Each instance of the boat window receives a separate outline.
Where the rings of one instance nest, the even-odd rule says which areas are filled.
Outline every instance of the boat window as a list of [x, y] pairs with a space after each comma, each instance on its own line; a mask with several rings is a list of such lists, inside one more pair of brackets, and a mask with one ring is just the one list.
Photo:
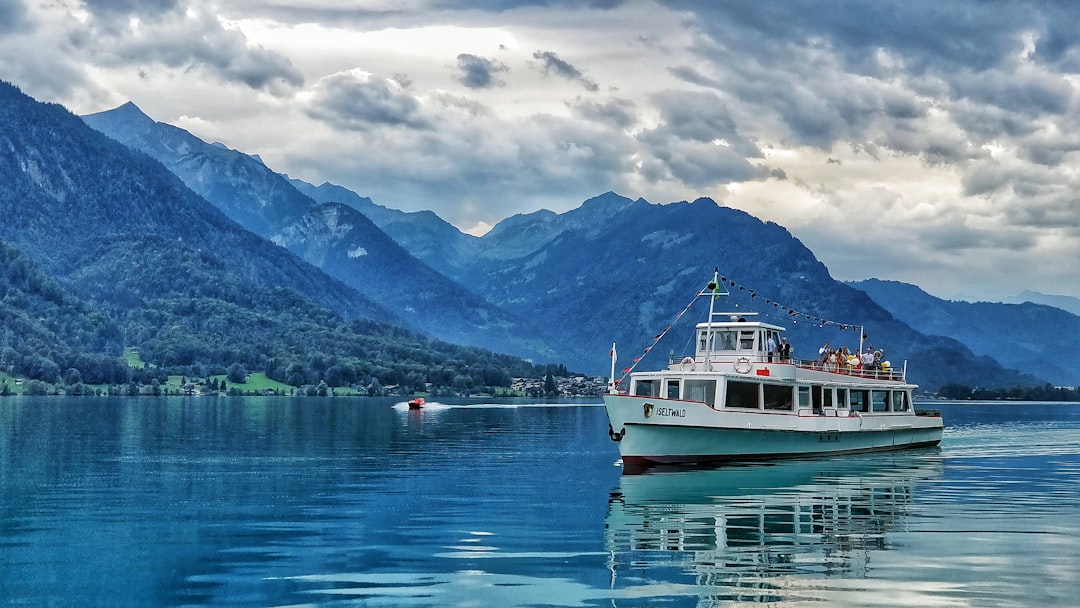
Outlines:
[[836, 407], [840, 409], [847, 409], [848, 405], [848, 388], [839, 388], [835, 390], [837, 395], [836, 403]]
[[739, 350], [753, 350], [754, 344], [754, 331], [750, 330], [742, 330], [739, 334]]
[[659, 397], [659, 380], [638, 380], [635, 382], [634, 395], [639, 396], [644, 396]]
[[705, 331], [701, 331], [699, 337], [699, 345], [698, 349], [699, 353], [706, 351], [707, 341], [707, 334]]
[[880, 390], [871, 390], [872, 407], [872, 411], [877, 412], [883, 412], [888, 411], [888, 398], [889, 392]]
[[869, 392], [871, 391], [860, 389], [852, 389], [850, 392], [850, 408], [852, 411], [863, 412], [869, 411]]
[[768, 340], [771, 339], [774, 346], [775, 352], [774, 354], [778, 355], [781, 342], [780, 339], [779, 332], [774, 330], [770, 330], [763, 333], [764, 340], [762, 343], [762, 350], [768, 351]]
[[685, 380], [685, 389], [686, 399], [706, 403], [711, 405], [715, 403], [716, 380]]
[[727, 384], [727, 391], [725, 403], [725, 407], [734, 408], [740, 408], [759, 409], [759, 384], [755, 383], [735, 381], [729, 381]]
[[823, 407], [827, 407], [830, 408], [834, 407], [833, 397], [834, 397], [832, 388], [825, 388], [823, 392], [823, 396], [822, 403]]
[[892, 405], [893, 411], [909, 411], [910, 407], [908, 401], [906, 391], [893, 391], [892, 396]]
[[807, 408], [811, 407], [810, 394], [810, 387], [806, 386], [799, 386], [798, 389], [798, 408]]
[[667, 380], [667, 388], [666, 397], [669, 399], [680, 399], [680, 384], [678, 380]]
[[716, 333], [717, 342], [716, 347], [719, 350], [731, 351], [736, 350], [736, 332], [728, 330], [719, 332]]
[[769, 410], [774, 410], [791, 411], [793, 408], [793, 392], [792, 387], [765, 383], [763, 386], [764, 409]]

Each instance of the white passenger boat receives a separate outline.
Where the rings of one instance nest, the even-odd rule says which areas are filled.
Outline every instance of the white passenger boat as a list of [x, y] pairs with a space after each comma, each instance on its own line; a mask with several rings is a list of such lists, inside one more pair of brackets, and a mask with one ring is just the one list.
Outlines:
[[613, 346], [612, 381], [604, 400], [610, 424], [609, 435], [618, 444], [624, 465], [648, 465], [660, 463], [704, 463], [731, 460], [750, 460], [887, 450], [939, 444], [942, 437], [943, 422], [938, 412], [916, 412], [911, 395], [916, 386], [907, 382], [906, 367], [865, 369], [849, 365], [831, 366], [815, 360], [783, 359], [767, 352], [766, 344], [780, 344], [784, 327], [756, 320], [754, 314], [714, 312], [715, 302], [726, 293], [720, 289], [718, 272], [708, 287], [697, 294], [711, 298], [708, 319], [696, 325], [695, 354], [670, 360], [665, 370], [630, 373], [625, 392], [617, 389]]

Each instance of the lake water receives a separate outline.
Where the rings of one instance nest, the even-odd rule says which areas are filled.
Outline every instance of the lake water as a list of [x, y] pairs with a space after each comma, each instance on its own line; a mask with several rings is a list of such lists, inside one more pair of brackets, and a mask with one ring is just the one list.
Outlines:
[[603, 408], [595, 404], [440, 404], [415, 412], [389, 400], [253, 398], [10, 398], [0, 400], [0, 604], [18, 606], [707, 606], [884, 606], [1011, 607], [1080, 605], [1080, 404], [939, 404], [947, 426], [941, 448], [700, 470], [657, 470], [645, 475], [621, 475]]

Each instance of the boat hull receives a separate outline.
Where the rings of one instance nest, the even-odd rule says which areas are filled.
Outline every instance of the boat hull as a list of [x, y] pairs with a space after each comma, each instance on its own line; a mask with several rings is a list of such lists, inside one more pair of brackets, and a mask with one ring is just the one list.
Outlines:
[[624, 464], [639, 465], [661, 463], [702, 463], [738, 460], [755, 460], [891, 450], [936, 445], [941, 441], [942, 425], [940, 416], [920, 416], [913, 413], [867, 413], [849, 416], [846, 412], [811, 413], [719, 410], [702, 403], [607, 394], [605, 404], [611, 425], [611, 438], [617, 441]]

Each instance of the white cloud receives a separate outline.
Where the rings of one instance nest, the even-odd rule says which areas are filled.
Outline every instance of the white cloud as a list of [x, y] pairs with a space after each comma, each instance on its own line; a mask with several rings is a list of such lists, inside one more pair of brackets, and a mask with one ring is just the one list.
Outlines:
[[86, 114], [132, 100], [153, 117], [261, 157], [274, 169], [314, 182], [334, 181], [387, 205], [407, 210], [429, 209], [476, 234], [507, 216], [543, 207], [562, 212], [607, 189], [657, 202], [708, 197], [790, 227], [841, 279], [876, 277], [912, 282], [945, 297], [994, 297], [1029, 289], [1080, 295], [1067, 261], [1080, 255], [1078, 185], [1080, 49], [1070, 25], [1080, 21], [1080, 5], [1018, 1], [991, 12], [968, 0], [859, 2], [842, 0], [826, 12], [813, 3], [617, 2], [606, 3], [460, 2], [362, 2], [300, 0], [286, 4], [181, 0], [30, 3], [16, 0], [0, 7], [0, 72], [30, 94]]

